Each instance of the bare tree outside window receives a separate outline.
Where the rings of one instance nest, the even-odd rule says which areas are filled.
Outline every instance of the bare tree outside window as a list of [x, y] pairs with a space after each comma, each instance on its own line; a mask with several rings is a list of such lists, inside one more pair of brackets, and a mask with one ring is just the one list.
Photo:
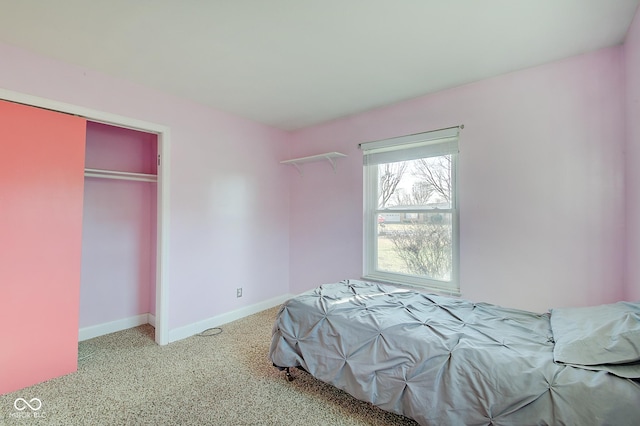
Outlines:
[[417, 221], [413, 221], [407, 225], [406, 232], [397, 232], [390, 235], [391, 240], [399, 257], [403, 260], [409, 272], [416, 275], [421, 275], [440, 280], [449, 280], [451, 275], [452, 260], [451, 251], [451, 233], [449, 227], [440, 223], [430, 223], [422, 224]]
[[379, 204], [380, 208], [385, 208], [389, 200], [396, 190], [405, 173], [407, 166], [407, 162], [398, 162], [396, 163], [386, 163], [379, 166], [380, 179], [379, 196]]
[[[379, 165], [381, 209], [391, 209], [394, 213], [394, 222], [382, 220], [380, 226], [385, 232], [379, 232], [379, 246], [384, 247], [389, 242], [389, 250], [381, 253], [390, 272], [407, 273], [439, 280], [450, 280], [453, 267], [451, 213], [440, 213], [438, 208], [450, 209], [452, 200], [451, 157], [447, 155]], [[419, 208], [423, 212], [415, 214], [415, 208]], [[390, 258], [398, 259], [394, 264]], [[404, 209], [413, 212], [403, 213]]]
[[426, 158], [422, 158], [415, 161], [415, 166], [414, 175], [417, 177], [436, 193], [441, 196], [443, 200], [450, 204], [452, 191], [451, 170], [451, 165], [452, 159], [450, 155], [441, 156]]
[[413, 204], [418, 205], [427, 205], [431, 199], [434, 193], [434, 189], [432, 185], [428, 182], [422, 181], [417, 181], [412, 186], [412, 192]]

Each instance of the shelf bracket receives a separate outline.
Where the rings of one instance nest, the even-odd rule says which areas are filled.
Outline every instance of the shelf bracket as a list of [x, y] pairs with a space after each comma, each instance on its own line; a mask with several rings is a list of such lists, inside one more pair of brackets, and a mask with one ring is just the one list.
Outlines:
[[291, 163], [291, 165], [293, 165], [297, 170], [302, 177], [303, 175], [303, 168], [299, 165], [296, 163]]
[[334, 173], [336, 173], [336, 161], [331, 157], [327, 156], [326, 159], [328, 160], [332, 167]]

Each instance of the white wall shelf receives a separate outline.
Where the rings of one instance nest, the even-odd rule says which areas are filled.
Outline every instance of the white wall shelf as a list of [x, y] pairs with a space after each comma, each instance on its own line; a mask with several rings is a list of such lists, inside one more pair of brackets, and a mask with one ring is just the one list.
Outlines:
[[326, 160], [330, 163], [335, 174], [336, 168], [336, 164], [335, 159], [348, 156], [339, 152], [329, 152], [327, 153], [319, 154], [310, 156], [291, 159], [289, 160], [281, 161], [281, 164], [288, 164], [294, 166], [302, 176], [303, 173], [302, 164], [310, 162], [314, 162]]
[[149, 174], [128, 172], [117, 171], [98, 169], [85, 168], [84, 172], [84, 176], [87, 177], [103, 178], [112, 179], [127, 180], [149, 182], [157, 182], [157, 175], [153, 174]]

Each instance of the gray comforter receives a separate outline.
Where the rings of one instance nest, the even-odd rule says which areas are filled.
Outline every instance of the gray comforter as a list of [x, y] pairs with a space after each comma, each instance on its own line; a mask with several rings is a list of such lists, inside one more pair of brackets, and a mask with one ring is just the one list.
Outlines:
[[[274, 324], [270, 356], [274, 365], [280, 367], [301, 367], [318, 379], [344, 390], [359, 399], [370, 402], [386, 410], [407, 416], [424, 425], [501, 425], [565, 424], [574, 425], [610, 424], [640, 424], [640, 367], [638, 363], [640, 347], [640, 304], [615, 305], [613, 310], [622, 312], [623, 319], [605, 329], [621, 335], [603, 337], [596, 326], [588, 324], [589, 330], [577, 333], [597, 337], [595, 344], [609, 344], [604, 356], [572, 363], [572, 352], [583, 353], [585, 346], [574, 331], [583, 329], [579, 324], [598, 321], [587, 309], [553, 310], [549, 313], [539, 314], [468, 301], [349, 279], [340, 283], [324, 285], [290, 300], [283, 305]], [[557, 314], [557, 336], [552, 328], [551, 316]], [[608, 351], [616, 354], [614, 363], [605, 362]], [[616, 347], [621, 340], [625, 343], [624, 347]], [[617, 367], [623, 372], [615, 375]], [[561, 362], [553, 357], [564, 357]]]

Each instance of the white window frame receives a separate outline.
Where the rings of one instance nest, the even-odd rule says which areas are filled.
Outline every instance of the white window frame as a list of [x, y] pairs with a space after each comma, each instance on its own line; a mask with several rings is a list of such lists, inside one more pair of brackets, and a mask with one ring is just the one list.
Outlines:
[[[364, 187], [364, 206], [363, 279], [380, 282], [418, 287], [452, 295], [460, 295], [459, 278], [459, 221], [457, 180], [458, 160], [458, 144], [459, 130], [464, 126], [460, 126], [360, 144], [364, 157], [363, 173]], [[451, 154], [451, 177], [452, 197], [450, 209], [437, 211], [451, 214], [452, 228], [452, 264], [451, 279], [446, 281], [379, 270], [377, 269], [378, 250], [377, 243], [378, 215], [385, 212], [378, 207], [378, 165], [408, 159], [436, 157]], [[402, 210], [406, 213], [416, 213], [433, 212], [433, 209]]]

